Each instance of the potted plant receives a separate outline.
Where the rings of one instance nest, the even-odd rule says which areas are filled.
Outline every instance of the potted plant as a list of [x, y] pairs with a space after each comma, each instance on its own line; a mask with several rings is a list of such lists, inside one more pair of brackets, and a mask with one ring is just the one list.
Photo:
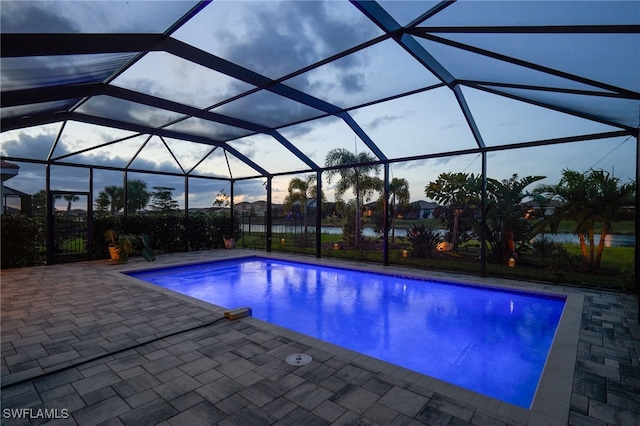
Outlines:
[[128, 263], [128, 259], [131, 254], [139, 251], [142, 256], [148, 261], [152, 261], [155, 260], [155, 253], [150, 244], [150, 237], [146, 234], [142, 234], [139, 236], [132, 234], [123, 234], [117, 235], [114, 229], [110, 229], [105, 232], [105, 241], [109, 243], [109, 249], [111, 257], [111, 263]]
[[137, 236], [130, 234], [120, 234], [117, 239], [116, 248], [118, 252], [119, 258], [119, 263], [128, 263], [128, 259], [130, 255], [134, 253], [135, 249], [136, 241]]
[[118, 251], [117, 244], [117, 235], [115, 229], [109, 229], [104, 233], [105, 242], [110, 243], [108, 247], [111, 259], [111, 263], [115, 263], [119, 262], [120, 258]]
[[240, 237], [241, 233], [239, 223], [235, 218], [231, 217], [228, 223], [223, 225], [221, 231], [222, 231], [225, 248], [230, 249], [234, 248], [235, 244], [235, 240]]

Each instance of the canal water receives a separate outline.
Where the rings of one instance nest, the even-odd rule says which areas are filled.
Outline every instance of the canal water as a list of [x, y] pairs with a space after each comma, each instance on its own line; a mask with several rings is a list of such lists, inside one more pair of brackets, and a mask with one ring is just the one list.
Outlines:
[[[634, 235], [610, 235], [605, 238], [605, 247], [634, 247], [635, 241]], [[561, 233], [553, 234], [549, 233], [543, 235], [547, 238], [558, 243], [568, 243], [579, 244], [579, 239], [576, 234], [566, 233]], [[299, 226], [278, 225], [274, 225], [272, 229], [274, 233], [296, 233], [303, 232], [303, 227]], [[321, 233], [328, 234], [338, 235], [342, 234], [342, 228], [337, 226], [321, 226]], [[265, 227], [260, 224], [252, 224], [250, 228], [246, 223], [243, 227], [244, 232], [264, 232]], [[363, 228], [363, 235], [369, 237], [375, 237], [377, 235], [372, 228]], [[396, 229], [395, 232], [396, 237], [402, 237], [406, 236], [406, 229]], [[315, 228], [309, 225], [308, 231], [313, 232]], [[599, 234], [596, 237], [596, 245], [599, 241]], [[540, 234], [537, 238], [541, 238]]]

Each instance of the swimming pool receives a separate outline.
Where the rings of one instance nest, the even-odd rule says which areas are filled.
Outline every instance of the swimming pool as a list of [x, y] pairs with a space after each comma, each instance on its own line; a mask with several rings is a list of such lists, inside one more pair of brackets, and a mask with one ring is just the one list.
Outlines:
[[565, 303], [564, 297], [463, 285], [256, 257], [128, 273], [132, 276], [180, 293], [227, 308], [252, 307], [254, 317], [418, 372], [524, 408], [530, 407], [552, 343]]

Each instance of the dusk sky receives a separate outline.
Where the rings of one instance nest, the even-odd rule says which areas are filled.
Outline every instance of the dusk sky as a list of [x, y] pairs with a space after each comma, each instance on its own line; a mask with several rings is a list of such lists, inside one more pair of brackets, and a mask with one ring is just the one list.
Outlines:
[[[345, 110], [389, 160], [479, 147], [453, 91], [432, 74], [393, 39], [387, 39], [289, 78], [289, 74], [384, 34], [360, 9], [346, 1], [213, 1], [171, 37], [236, 64]], [[414, 36], [415, 41], [458, 80], [555, 88], [556, 91], [504, 89], [505, 94], [530, 97], [539, 103], [548, 103], [566, 111], [579, 111], [582, 117], [530, 104], [463, 84], [459, 86], [486, 147], [599, 133], [640, 127], [640, 100], [627, 98], [587, 96], [587, 92], [603, 93], [605, 89], [585, 83], [591, 80], [640, 94], [639, 34], [437, 34], [449, 44]], [[202, 109], [217, 105], [210, 111], [275, 129], [317, 165], [323, 166], [327, 152], [335, 148], [371, 151], [344, 120], [263, 89], [224, 103], [220, 102], [255, 89], [251, 84], [164, 52], [149, 52], [110, 84]], [[240, 178], [260, 174], [237, 158], [211, 146], [148, 135], [134, 136], [134, 132], [68, 121], [51, 156], [67, 162], [172, 172], [211, 177]], [[168, 11], [146, 19], [150, 2], [49, 2], [1, 1], [2, 32], [161, 32], [193, 5], [193, 1], [158, 2], [158, 8]], [[418, 26], [479, 25], [571, 25], [640, 24], [640, 1], [595, 2], [460, 1], [442, 11]], [[488, 153], [488, 177], [506, 179], [513, 174], [546, 176], [544, 184], [557, 183], [564, 168], [586, 172], [589, 168], [604, 169], [627, 182], [635, 178], [636, 139], [630, 136]], [[49, 80], [76, 82], [83, 77], [94, 78], [114, 64], [126, 64], [132, 57], [131, 53], [62, 57], [2, 58], [2, 90], [49, 85]], [[271, 173], [308, 170], [307, 165], [271, 136], [190, 117], [166, 128], [221, 140]], [[409, 180], [412, 201], [425, 200], [424, 187], [442, 172], [480, 173], [481, 161], [478, 154], [393, 163], [391, 175]], [[104, 95], [91, 98], [77, 109], [78, 113], [161, 127], [181, 115]], [[62, 127], [61, 123], [2, 132], [0, 154], [11, 157], [46, 159]], [[18, 176], [6, 182], [9, 187], [31, 194], [45, 188], [44, 166], [15, 161], [21, 168]], [[228, 182], [194, 178], [189, 181], [189, 207], [210, 207], [217, 191], [228, 188]], [[439, 2], [427, 1], [385, 1], [380, 3], [400, 25], [406, 25]], [[52, 189], [88, 191], [87, 170], [71, 167], [53, 167]], [[457, 42], [584, 78], [581, 82], [454, 47]], [[129, 179], [142, 179], [152, 186], [175, 186], [174, 197], [184, 206], [184, 178], [130, 172]], [[235, 183], [235, 202], [265, 200], [264, 177]], [[95, 195], [107, 185], [122, 184], [122, 172], [94, 171]], [[274, 178], [273, 202], [282, 203], [289, 180], [302, 174]], [[32, 69], [42, 68], [41, 74], [23, 77], [26, 59]], [[413, 90], [412, 94], [376, 104], [368, 103]], [[333, 183], [323, 183], [328, 200], [334, 201]], [[65, 155], [96, 146], [103, 146], [70, 156]]]

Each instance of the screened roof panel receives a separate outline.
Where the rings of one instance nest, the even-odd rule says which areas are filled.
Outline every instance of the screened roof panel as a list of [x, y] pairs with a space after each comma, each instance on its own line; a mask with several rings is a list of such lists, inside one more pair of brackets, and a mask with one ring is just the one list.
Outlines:
[[[64, 131], [61, 135], [58, 142], [53, 150], [52, 157], [59, 159], [59, 157], [87, 150], [104, 145], [110, 146], [112, 142], [124, 139], [128, 139], [137, 134], [133, 132], [113, 128], [78, 122], [69, 121], [65, 124]], [[94, 155], [93, 151], [87, 155]]]
[[[393, 40], [387, 40], [356, 52], [325, 65], [285, 81], [284, 83], [293, 87], [311, 94], [343, 108], [347, 108], [433, 85], [441, 82], [415, 60]], [[395, 82], [391, 86], [388, 82]]]
[[245, 1], [239, 2], [213, 1], [186, 25], [175, 32], [174, 37], [201, 49], [268, 77], [276, 79], [357, 45], [381, 34], [380, 30], [348, 2], [294, 1]]
[[274, 141], [272, 137], [263, 135], [256, 135], [243, 138], [235, 141], [231, 141], [226, 144], [236, 149], [245, 156], [258, 163], [270, 173], [276, 173], [294, 170], [308, 169], [308, 166], [284, 146], [276, 141]]
[[145, 142], [140, 150], [131, 162], [130, 167], [134, 169], [145, 170], [150, 170], [174, 173], [181, 173], [182, 169], [160, 137], [154, 136], [145, 141]]
[[60, 123], [13, 130], [3, 132], [0, 147], [0, 155], [4, 156], [21, 157], [39, 160], [45, 160], [49, 153], [60, 129], [61, 125]]
[[341, 119], [333, 116], [329, 116], [305, 123], [290, 126], [279, 130], [286, 139], [290, 141], [308, 157], [318, 165], [323, 165], [327, 154], [330, 150], [338, 148], [346, 149], [351, 151], [366, 152], [375, 157], [369, 148], [359, 139], [351, 128]]
[[458, 1], [423, 22], [420, 26], [470, 26], [474, 27], [489, 26], [525, 26], [570, 25], [620, 25], [637, 24], [640, 17], [640, 4], [635, 1], [593, 1], [589, 0], [567, 1], [546, 0], [540, 1]]
[[15, 57], [1, 59], [1, 82], [3, 91], [62, 85], [101, 82], [105, 80], [134, 57], [134, 54], [126, 54], [118, 53], [113, 54], [63, 55], [59, 56]]
[[[138, 151], [149, 137], [148, 135], [139, 135], [133, 137], [115, 141], [112, 143], [101, 144], [90, 150], [80, 152], [74, 155], [66, 156], [62, 159], [65, 162], [70, 163], [99, 166], [125, 168], [135, 156]], [[55, 155], [62, 154], [56, 151]]]
[[107, 0], [93, 1], [74, 0], [70, 1], [38, 1], [3, 1], [0, 10], [2, 32], [11, 33], [124, 33], [145, 33], [150, 32], [161, 33], [165, 31], [178, 19], [191, 9], [198, 2], [189, 0], [169, 1], [111, 1]]
[[404, 26], [410, 23], [439, 4], [441, 0], [425, 1], [413, 1], [409, 0], [407, 1], [399, 0], [401, 1], [393, 0], [386, 0], [378, 2], [399, 24]]
[[[231, 155], [227, 153], [220, 147], [209, 147], [210, 149], [202, 161], [196, 163], [192, 169], [192, 174], [196, 176], [217, 177], [228, 179], [232, 177], [228, 160], [231, 161]], [[236, 164], [241, 162], [235, 160]], [[254, 170], [252, 174], [256, 173]]]
[[219, 141], [223, 141], [248, 135], [254, 133], [253, 131], [198, 118], [192, 117], [178, 122], [164, 128], [167, 130], [172, 130], [191, 135], [204, 137]]
[[610, 97], [590, 96], [567, 93], [550, 93], [542, 91], [535, 91], [513, 88], [506, 88], [499, 90], [504, 93], [533, 100], [568, 111], [592, 117], [614, 125], [618, 123], [632, 128], [638, 128], [638, 124], [640, 111], [640, 101], [636, 99], [629, 99], [614, 97]]
[[0, 119], [8, 118], [30, 116], [55, 112], [68, 109], [77, 103], [81, 99], [70, 99], [68, 100], [56, 101], [24, 105], [2, 108], [0, 111]]
[[527, 85], [532, 86], [574, 90], [586, 90], [607, 93], [612, 91], [559, 76], [498, 59], [464, 50], [433, 41], [417, 37], [418, 42], [458, 79], [465, 80], [491, 82], [504, 84]]
[[501, 34], [441, 34], [440, 36], [469, 45], [547, 67], [581, 77], [635, 91], [640, 91], [640, 34], [511, 34], [506, 38]]
[[199, 162], [206, 158], [211, 151], [215, 147], [201, 144], [168, 138], [163, 138], [169, 149], [176, 158], [178, 162], [186, 172], [188, 172], [198, 165]]
[[607, 125], [540, 107], [501, 96], [466, 87], [462, 89], [471, 110], [485, 142], [488, 146], [502, 145], [507, 144], [568, 137], [582, 134], [608, 132], [616, 129]]
[[[255, 87], [242, 81], [170, 54], [165, 52], [150, 52], [114, 80], [113, 85], [163, 98], [171, 99], [180, 103], [204, 109], [239, 94], [250, 90]], [[149, 70], [154, 70], [150, 74]]]
[[378, 147], [392, 158], [397, 158], [474, 148], [478, 146], [472, 134], [453, 94], [447, 87], [432, 90], [351, 111], [354, 119], [359, 122]]
[[324, 112], [306, 105], [273, 93], [266, 90], [261, 90], [228, 103], [213, 109], [210, 111], [236, 118], [244, 119], [268, 127], [277, 127], [320, 116], [325, 114]]
[[182, 115], [174, 112], [113, 97], [101, 95], [102, 96], [94, 96], [80, 106], [76, 111], [85, 114], [100, 117], [115, 119], [130, 123], [134, 123], [154, 127], [158, 127], [182, 117]]

